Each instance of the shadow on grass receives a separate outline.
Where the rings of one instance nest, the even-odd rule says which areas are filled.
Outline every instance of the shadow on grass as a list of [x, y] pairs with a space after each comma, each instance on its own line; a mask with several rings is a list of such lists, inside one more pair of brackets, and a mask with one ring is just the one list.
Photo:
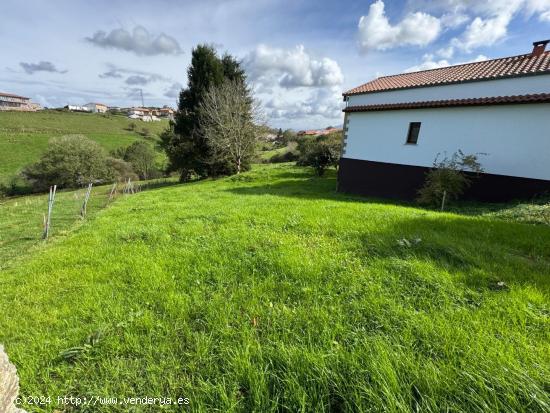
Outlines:
[[184, 184], [185, 183], [182, 183], [177, 180], [170, 180], [166, 179], [166, 180], [153, 181], [140, 183], [141, 187], [143, 191], [147, 191], [165, 188], [167, 187], [176, 186]]
[[[306, 179], [289, 179], [262, 185], [249, 185], [226, 189], [226, 191], [234, 194], [255, 196], [262, 195], [268, 195], [297, 198], [312, 200], [331, 200], [348, 202], [371, 203], [405, 206], [414, 206], [413, 204], [403, 201], [379, 198], [371, 198], [345, 193], [337, 192], [337, 182], [336, 177], [313, 177], [309, 174], [305, 174]], [[292, 178], [301, 178], [290, 172], [287, 174], [277, 174], [277, 178], [291, 177]]]
[[545, 290], [550, 290], [550, 250], [544, 246], [550, 245], [550, 232], [542, 227], [532, 227], [520, 224], [501, 221], [480, 221], [459, 217], [448, 219], [441, 219], [431, 216], [403, 219], [384, 227], [379, 231], [370, 232], [357, 236], [361, 247], [352, 251], [361, 258], [367, 260], [381, 260], [399, 266], [399, 262], [416, 261], [431, 262], [450, 272], [459, 274], [462, 281], [469, 287], [475, 289], [497, 289], [498, 282], [503, 281], [507, 284], [526, 283]]
[[[292, 197], [306, 199], [324, 199], [351, 202], [370, 203], [407, 207], [411, 207], [429, 212], [439, 212], [438, 208], [422, 206], [413, 201], [384, 198], [368, 197], [347, 193], [337, 192], [336, 170], [328, 170], [325, 177], [316, 177], [311, 170], [298, 167], [293, 167], [283, 172], [279, 171], [275, 172], [273, 177], [276, 181], [259, 185], [253, 183], [259, 178], [253, 175], [234, 176], [227, 179], [232, 182], [250, 183], [250, 185], [232, 188], [225, 190], [240, 195], [269, 195], [285, 197]], [[544, 219], [540, 217], [542, 208], [550, 202], [550, 198], [544, 197], [526, 201], [517, 201], [506, 203], [485, 203], [466, 201], [457, 202], [448, 206], [444, 212], [465, 216], [482, 216], [487, 219], [512, 222], [520, 222], [524, 224], [545, 224]], [[266, 177], [264, 172], [260, 177]]]

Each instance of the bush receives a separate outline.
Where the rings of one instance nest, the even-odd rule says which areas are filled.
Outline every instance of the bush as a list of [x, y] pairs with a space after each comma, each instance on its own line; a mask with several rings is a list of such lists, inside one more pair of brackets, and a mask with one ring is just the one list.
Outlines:
[[311, 138], [300, 140], [298, 146], [300, 156], [297, 162], [297, 165], [304, 166], [309, 166], [314, 168], [318, 176], [322, 176], [327, 168], [331, 166], [337, 167], [339, 162], [342, 148], [341, 134], [337, 133], [324, 136], [320, 136], [316, 138]]
[[281, 163], [297, 161], [299, 158], [299, 153], [296, 151], [291, 150], [287, 150], [287, 151], [273, 155], [270, 159], [269, 157], [269, 163]]
[[91, 182], [96, 183], [109, 182], [113, 180], [115, 175], [113, 170], [107, 164], [107, 156], [101, 146], [82, 135], [68, 135], [60, 138], [51, 139], [45, 152], [37, 163], [27, 166], [22, 173], [34, 190], [41, 191], [46, 190], [49, 186], [56, 185], [61, 188], [75, 188]]
[[10, 179], [8, 183], [0, 183], [0, 198], [4, 197], [17, 196], [27, 195], [32, 193], [32, 188], [22, 175], [15, 175]]
[[419, 190], [417, 200], [420, 204], [436, 206], [441, 205], [445, 196], [445, 202], [450, 201], [457, 200], [471, 184], [472, 177], [464, 172], [467, 171], [477, 173], [484, 172], [478, 160], [477, 155], [466, 155], [460, 150], [453, 154], [449, 159], [446, 155], [441, 161], [439, 153], [433, 163], [433, 167], [427, 174], [424, 186]]
[[139, 177], [134, 171], [131, 164], [121, 159], [110, 157], [107, 160], [107, 167], [112, 170], [115, 180], [120, 182], [127, 181], [129, 178], [133, 181], [139, 180]]
[[122, 154], [122, 158], [127, 162], [131, 164], [134, 171], [138, 174], [141, 179], [150, 179], [152, 174], [158, 175], [156, 165], [156, 152], [150, 144], [140, 141], [136, 141], [125, 149]]
[[141, 131], [139, 133], [144, 137], [151, 137], [151, 134], [149, 129], [145, 127], [142, 127]]

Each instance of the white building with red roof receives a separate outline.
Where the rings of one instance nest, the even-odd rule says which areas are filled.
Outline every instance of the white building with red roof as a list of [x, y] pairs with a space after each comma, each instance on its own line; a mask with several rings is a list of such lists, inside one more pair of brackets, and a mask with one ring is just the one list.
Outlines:
[[503, 201], [518, 198], [528, 198], [550, 191], [550, 51], [545, 50], [549, 41], [534, 42], [532, 52], [528, 54], [423, 71], [382, 77], [345, 92], [344, 147], [339, 169], [338, 186], [340, 191], [373, 196], [407, 199], [414, 199], [437, 155], [451, 155], [459, 150], [467, 154], [484, 154], [478, 157], [485, 172], [468, 190], [467, 197], [480, 200]]
[[13, 94], [0, 92], [0, 111], [36, 111], [41, 109], [41, 106], [35, 103], [31, 102], [30, 98], [17, 95]]

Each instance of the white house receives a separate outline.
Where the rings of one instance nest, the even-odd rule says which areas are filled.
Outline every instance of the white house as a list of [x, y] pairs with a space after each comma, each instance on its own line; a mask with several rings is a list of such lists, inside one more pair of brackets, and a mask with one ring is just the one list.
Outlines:
[[382, 77], [345, 92], [344, 147], [338, 174], [338, 187], [339, 191], [374, 196], [413, 199], [424, 182], [425, 176], [437, 155], [451, 155], [459, 149], [468, 154], [484, 154], [478, 156], [485, 173], [473, 182], [466, 196], [479, 200], [502, 201], [517, 198], [527, 198], [550, 191], [550, 51], [545, 50], [549, 41], [535, 42], [532, 53], [522, 55], [411, 73]]
[[43, 108], [38, 104], [31, 102], [30, 98], [12, 94], [4, 93], [0, 92], [0, 111], [37, 111]]
[[108, 108], [106, 105], [99, 103], [95, 103], [91, 102], [93, 103], [88, 103], [84, 105], [83, 106], [89, 111], [95, 113], [103, 113], [107, 112]]
[[90, 109], [84, 106], [78, 105], [73, 105], [69, 104], [64, 107], [70, 111], [74, 111], [89, 112], [90, 110]]
[[128, 117], [132, 119], [137, 119], [141, 120], [145, 122], [154, 122], [162, 120], [156, 116], [159, 111], [147, 108], [130, 108], [128, 111]]

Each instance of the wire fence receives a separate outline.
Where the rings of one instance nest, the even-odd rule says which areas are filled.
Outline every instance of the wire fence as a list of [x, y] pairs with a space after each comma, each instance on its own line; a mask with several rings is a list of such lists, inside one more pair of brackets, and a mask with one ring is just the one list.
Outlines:
[[0, 200], [0, 270], [10, 267], [14, 261], [27, 255], [28, 251], [50, 239], [66, 234], [74, 228], [76, 223], [86, 221], [105, 208], [120, 198], [135, 195], [142, 191], [176, 184], [177, 180], [173, 178], [163, 178], [155, 180], [135, 182], [128, 181], [98, 186], [94, 184], [89, 184], [76, 190], [63, 190], [53, 185], [51, 191], [45, 194], [37, 194]]

